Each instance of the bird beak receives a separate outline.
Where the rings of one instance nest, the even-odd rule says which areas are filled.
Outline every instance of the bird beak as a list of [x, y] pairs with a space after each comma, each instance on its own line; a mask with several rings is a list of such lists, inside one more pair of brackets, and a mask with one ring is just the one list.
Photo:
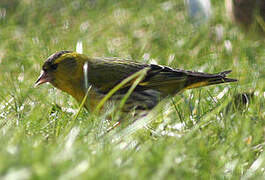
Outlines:
[[34, 87], [36, 88], [38, 86], [44, 83], [50, 82], [50, 78], [47, 72], [43, 71], [41, 71], [41, 73], [39, 77], [35, 83]]

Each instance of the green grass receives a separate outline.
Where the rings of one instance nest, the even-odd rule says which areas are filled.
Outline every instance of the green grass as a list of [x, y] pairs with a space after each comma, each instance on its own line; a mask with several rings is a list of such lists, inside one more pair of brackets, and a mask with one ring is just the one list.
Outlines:
[[[212, 18], [206, 26], [195, 27], [190, 23], [182, 0], [170, 1], [136, 1], [67, 0], [61, 1], [1, 0], [0, 5], [0, 148], [0, 179], [132, 179], [262, 179], [265, 175], [265, 110], [264, 92], [265, 68], [265, 44], [263, 39], [251, 38], [227, 19], [222, 1], [213, 1], [214, 12]], [[79, 106], [73, 98], [55, 89], [50, 85], [44, 85], [36, 89], [32, 88], [38, 76], [43, 62], [50, 54], [60, 50], [75, 50], [78, 41], [83, 43], [83, 54], [91, 56], [128, 58], [141, 62], [153, 62], [178, 68], [208, 72], [216, 72], [232, 69], [231, 77], [238, 78], [240, 82], [190, 90], [162, 102], [147, 116], [132, 123], [132, 119], [125, 119], [121, 125], [108, 133], [105, 132], [118, 120], [106, 121], [107, 113], [97, 116], [82, 110], [76, 120], [74, 118]], [[254, 92], [254, 96], [247, 107], [235, 107], [234, 98], [237, 93]], [[221, 37], [217, 37], [216, 28], [224, 32]], [[232, 44], [232, 51], [224, 44]]]

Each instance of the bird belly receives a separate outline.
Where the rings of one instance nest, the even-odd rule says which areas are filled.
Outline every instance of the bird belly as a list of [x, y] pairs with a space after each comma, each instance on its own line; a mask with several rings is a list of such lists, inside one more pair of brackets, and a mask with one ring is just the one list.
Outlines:
[[[148, 90], [138, 91], [136, 91], [132, 92], [128, 99], [126, 101], [123, 107], [122, 106], [122, 111], [131, 111], [132, 109], [139, 110], [149, 110], [155, 107], [159, 101], [161, 97], [160, 98], [161, 93], [155, 90], [149, 89]], [[86, 102], [86, 107], [93, 111], [97, 106], [101, 100], [105, 97], [106, 94], [103, 94], [94, 89], [90, 90], [88, 98]], [[116, 108], [120, 108], [120, 103], [123, 99], [126, 93], [126, 92], [121, 93], [117, 92], [105, 103], [103, 109], [112, 107]]]

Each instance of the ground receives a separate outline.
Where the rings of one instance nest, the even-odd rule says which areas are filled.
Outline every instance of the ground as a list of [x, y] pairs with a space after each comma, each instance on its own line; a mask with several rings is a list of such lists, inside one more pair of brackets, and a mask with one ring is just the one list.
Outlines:
[[[0, 160], [0, 179], [148, 179], [262, 179], [265, 175], [264, 169], [265, 163], [265, 116], [264, 105], [265, 55], [264, 38], [246, 32], [229, 20], [225, 13], [223, 1], [212, 1], [212, 14], [208, 22], [194, 23], [188, 16], [183, 0], [159, 1], [125, 0], [121, 1], [85, 0], [36, 1], [30, 0], [1, 0], [0, 5]], [[162, 102], [144, 118], [139, 119], [133, 123], [131, 119], [125, 119], [121, 125], [107, 133], [107, 129], [117, 122], [117, 118], [107, 122], [104, 114], [98, 115], [82, 110], [77, 118], [74, 118], [79, 106], [73, 98], [49, 85], [44, 85], [36, 89], [32, 87], [38, 76], [43, 62], [51, 54], [60, 50], [78, 50], [91, 57], [119, 57], [147, 63], [155, 63], [188, 70], [195, 70], [212, 73], [232, 69], [233, 71], [228, 77], [238, 78], [239, 82], [190, 90]], [[248, 104], [240, 104], [239, 98], [241, 93], [250, 93]]]

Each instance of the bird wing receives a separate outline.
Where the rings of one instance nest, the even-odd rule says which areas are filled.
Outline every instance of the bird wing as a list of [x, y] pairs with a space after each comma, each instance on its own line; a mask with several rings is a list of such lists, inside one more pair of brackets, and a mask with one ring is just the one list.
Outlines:
[[[174, 94], [185, 89], [189, 89], [204, 86], [228, 82], [233, 82], [237, 80], [226, 78], [226, 74], [230, 73], [232, 71], [226, 71], [219, 73], [215, 74], [211, 74], [198, 72], [187, 71], [178, 69], [173, 69], [169, 67], [165, 66], [150, 64], [144, 64], [131, 61], [122, 60], [116, 59], [96, 59], [89, 65], [88, 76], [88, 81], [93, 85], [97, 87], [101, 92], [106, 93], [123, 80], [133, 74], [145, 68], [149, 68], [145, 77], [138, 85], [134, 91], [141, 91], [151, 89], [158, 91], [163, 94], [161, 96], [166, 96], [170, 94]], [[133, 80], [124, 86], [119, 92], [126, 92], [133, 82]]]
[[[236, 82], [238, 80], [234, 79], [226, 78], [226, 75], [230, 73], [232, 71], [230, 70], [214, 74], [205, 73], [199, 72], [187, 71], [179, 69], [173, 69], [169, 67], [165, 66], [155, 65], [151, 65], [151, 72], [147, 75], [145, 80], [138, 85], [144, 86], [151, 89], [155, 89], [162, 93], [162, 96], [166, 96], [170, 94], [172, 95], [183, 90], [188, 89], [206, 86], [216, 84], [232, 82]], [[154, 71], [155, 68], [158, 73], [149, 77], [147, 76]]]
[[[100, 92], [106, 93], [123, 80], [133, 74], [146, 67], [148, 67], [148, 65], [135, 62], [117, 59], [108, 59], [104, 58], [106, 59], [93, 59], [88, 62], [89, 63], [88, 68], [88, 82], [97, 87]], [[127, 87], [130, 84], [126, 84]]]
[[[176, 71], [176, 70], [166, 66], [157, 65], [153, 64], [147, 64], [139, 63], [131, 61], [116, 59], [94, 59], [90, 60], [90, 64], [88, 68], [88, 81], [93, 85], [98, 88], [99, 91], [106, 93], [123, 80], [133, 74], [145, 68], [149, 68], [149, 69], [144, 79], [140, 82], [135, 90], [142, 91], [148, 89], [152, 89], [157, 90], [161, 92], [166, 95], [175, 93], [177, 89], [181, 89], [184, 87], [187, 76], [185, 72], [180, 71]], [[120, 92], [126, 92], [130, 87], [134, 81], [132, 81], [123, 86]]]

